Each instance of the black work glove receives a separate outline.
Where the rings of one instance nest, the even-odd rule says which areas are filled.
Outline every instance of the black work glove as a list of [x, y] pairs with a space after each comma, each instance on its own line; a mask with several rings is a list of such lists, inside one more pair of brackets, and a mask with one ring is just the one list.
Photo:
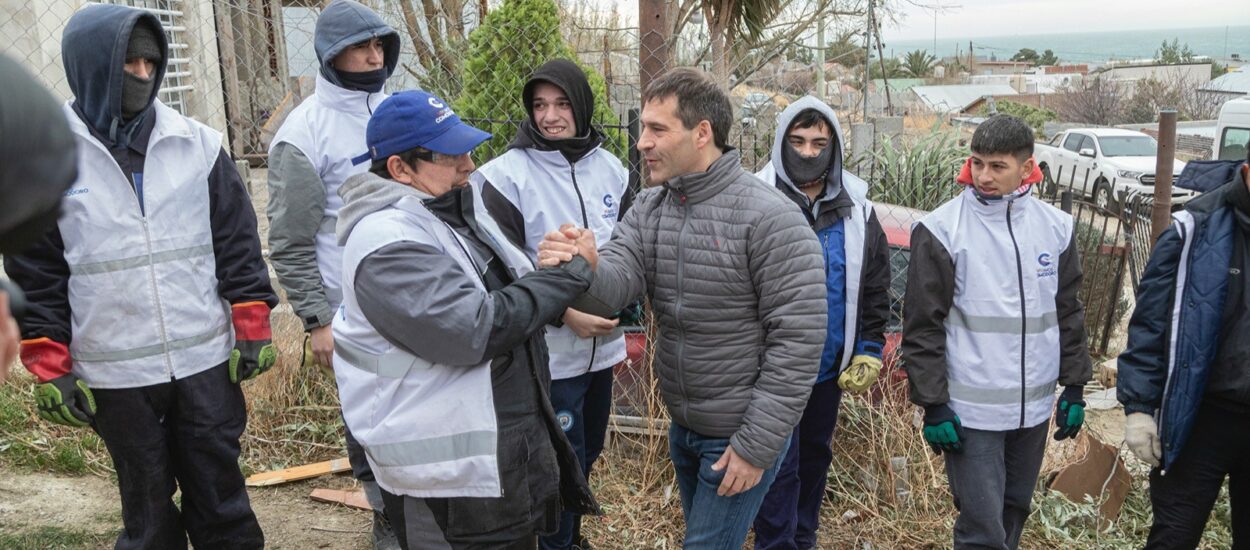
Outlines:
[[935, 453], [939, 455], [943, 452], [960, 453], [965, 436], [960, 419], [947, 404], [925, 406], [923, 434], [925, 439]]
[[1056, 406], [1055, 419], [1057, 430], [1054, 435], [1055, 441], [1076, 437], [1083, 425], [1085, 415], [1084, 411], [1086, 403], [1083, 399], [1083, 385], [1070, 385], [1065, 387], [1059, 398]]

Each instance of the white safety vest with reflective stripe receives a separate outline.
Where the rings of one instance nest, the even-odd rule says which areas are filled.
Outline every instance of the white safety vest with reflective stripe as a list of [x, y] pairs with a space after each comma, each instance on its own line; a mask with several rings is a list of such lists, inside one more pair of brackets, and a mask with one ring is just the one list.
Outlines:
[[288, 143], [301, 151], [317, 171], [325, 187], [325, 205], [315, 247], [318, 266], [327, 300], [332, 310], [336, 310], [342, 300], [342, 247], [338, 246], [335, 231], [339, 211], [344, 203], [337, 190], [350, 177], [367, 171], [369, 163], [353, 165], [351, 159], [366, 151], [366, 127], [371, 114], [388, 96], [385, 92], [371, 93], [348, 90], [334, 85], [318, 74], [315, 85], [315, 93], [292, 111], [274, 136], [270, 149], [280, 143]]
[[951, 407], [967, 428], [1001, 431], [1032, 427], [1047, 421], [1051, 415], [1059, 376], [1060, 340], [1056, 303], [1059, 259], [1071, 242], [1073, 223], [1071, 216], [1028, 195], [1010, 202], [1002, 201], [982, 204], [968, 188], [957, 199], [946, 203], [920, 221], [947, 250], [955, 266], [954, 303], [945, 321], [947, 374]]
[[77, 141], [78, 179], [66, 194], [58, 221], [70, 274], [68, 286], [72, 337], [70, 345], [74, 372], [92, 388], [131, 388], [153, 385], [193, 375], [226, 361], [234, 342], [228, 304], [219, 296], [210, 220], [208, 178], [221, 150], [221, 134], [170, 109], [157, 101], [152, 112], [157, 117], [149, 140], [143, 171], [145, 210], [141, 210], [135, 190], [106, 147], [95, 138], [67, 102], [63, 110]]
[[[336, 346], [333, 362], [345, 423], [365, 451], [379, 485], [391, 493], [416, 497], [500, 497], [501, 490], [496, 453], [497, 427], [492, 391], [490, 359], [472, 367], [435, 364], [391, 344], [365, 319], [353, 290], [356, 268], [365, 257], [388, 244], [406, 241], [432, 246], [455, 259], [467, 274], [481, 273], [467, 254], [470, 245], [424, 207], [419, 198], [412, 196], [400, 199], [393, 206], [366, 216], [353, 228], [344, 250], [344, 300], [333, 325]], [[534, 269], [522, 251], [511, 246], [487, 215], [476, 218], [506, 256], [504, 260], [516, 278]], [[486, 293], [483, 281], [475, 275], [471, 284]], [[390, 289], [394, 292], [418, 292], [422, 289]]]

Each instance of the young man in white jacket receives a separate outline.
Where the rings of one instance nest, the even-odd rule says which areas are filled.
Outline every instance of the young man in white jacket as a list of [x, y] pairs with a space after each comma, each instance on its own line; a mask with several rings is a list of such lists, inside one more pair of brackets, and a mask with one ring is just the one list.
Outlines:
[[[508, 151], [481, 167], [470, 180], [508, 238], [535, 260], [544, 234], [570, 222], [593, 230], [598, 243], [607, 243], [618, 219], [628, 174], [619, 159], [601, 147], [604, 136], [591, 125], [595, 99], [584, 71], [570, 60], [555, 59], [537, 69], [526, 84], [522, 96], [529, 114]], [[627, 357], [623, 335], [617, 328], [619, 321], [569, 309], [564, 312], [561, 325], [548, 327], [546, 336], [552, 373], [551, 400], [562, 428], [572, 443], [587, 478], [602, 449], [612, 405], [613, 368]], [[580, 534], [580, 515], [564, 512], [558, 533], [543, 538], [539, 544], [545, 550], [564, 550], [586, 546]]]
[[115, 544], [116, 549], [186, 548], [188, 540], [196, 548], [260, 549], [265, 539], [250, 503], [238, 462], [248, 412], [240, 383], [274, 366], [277, 356], [271, 342], [270, 310], [277, 302], [262, 254], [255, 215], [243, 182], [222, 145], [222, 134], [179, 113], [157, 99], [171, 53], [159, 18], [144, 10], [109, 4], [94, 4], [83, 7], [68, 20], [60, 47], [72, 99], [63, 110], [76, 144], [77, 178], [65, 196], [55, 224], [30, 249], [4, 258], [6, 273], [27, 292], [28, 311], [22, 322], [21, 361], [38, 380], [35, 392], [40, 418], [73, 427], [91, 427], [105, 443], [117, 476], [123, 526]]
[[[1073, 217], [1029, 195], [1032, 185], [1042, 179], [1032, 156], [1034, 139], [1032, 129], [1018, 118], [998, 114], [977, 127], [971, 142], [971, 156], [957, 180], [968, 188], [917, 223], [911, 237], [912, 249], [905, 303], [902, 348], [913, 402], [925, 408], [923, 435], [934, 451], [944, 455], [948, 478], [959, 515], [954, 527], [954, 548], [1017, 548], [1043, 458], [1053, 406], [1057, 440], [1075, 437], [1084, 420], [1083, 386], [1091, 377], [1091, 362], [1085, 342], [1084, 309], [1078, 297], [1082, 276]], [[1064, 387], [1056, 405], [1058, 384]]]
[[[304, 352], [323, 367], [330, 367], [333, 350], [332, 319], [342, 300], [341, 278], [342, 250], [335, 240], [334, 227], [342, 201], [336, 191], [348, 177], [365, 171], [368, 166], [352, 164], [351, 158], [365, 151], [365, 129], [371, 114], [387, 96], [383, 85], [396, 66], [400, 50], [399, 35], [374, 12], [353, 0], [334, 0], [318, 16], [314, 40], [320, 67], [313, 96], [306, 99], [288, 116], [276, 134], [269, 151], [269, 201], [268, 205], [270, 258], [290, 305], [308, 333]], [[373, 535], [375, 548], [394, 548], [396, 544], [385, 519], [384, 506], [373, 475], [358, 444], [348, 430], [345, 439], [354, 477], [363, 483], [367, 498], [376, 512]]]

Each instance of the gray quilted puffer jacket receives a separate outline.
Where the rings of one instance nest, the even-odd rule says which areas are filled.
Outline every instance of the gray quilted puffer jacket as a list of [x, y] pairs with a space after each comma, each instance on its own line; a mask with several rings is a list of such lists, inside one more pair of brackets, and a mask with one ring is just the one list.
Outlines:
[[827, 328], [826, 279], [820, 243], [796, 205], [773, 187], [765, 185], [741, 167], [738, 151], [730, 149], [704, 172], [681, 176], [641, 193], [601, 252], [595, 280], [585, 299], [600, 308], [618, 309], [645, 291], [658, 321], [655, 368], [663, 398], [674, 422], [705, 436], [729, 438], [734, 451], [756, 467], [771, 467], [801, 415], [816, 376]]

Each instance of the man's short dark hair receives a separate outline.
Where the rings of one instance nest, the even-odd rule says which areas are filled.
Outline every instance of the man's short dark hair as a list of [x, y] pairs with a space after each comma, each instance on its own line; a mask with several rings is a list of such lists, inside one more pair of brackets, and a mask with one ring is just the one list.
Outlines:
[[686, 129], [693, 129], [703, 120], [707, 120], [712, 128], [715, 145], [723, 151], [728, 148], [728, 135], [732, 122], [732, 106], [724, 90], [703, 72], [692, 68], [675, 68], [663, 74], [648, 85], [642, 96], [642, 103], [673, 97], [677, 99], [677, 115]]
[[1034, 133], [1031, 127], [1022, 120], [1014, 116], [1003, 114], [998, 114], [990, 117], [978, 126], [973, 135], [970, 146], [971, 151], [978, 154], [990, 155], [1001, 154], [1012, 154], [1022, 162], [1028, 159], [1034, 152]]
[[[414, 168], [416, 160], [421, 159], [428, 159], [430, 151], [420, 147], [417, 147], [391, 156], [399, 156], [402, 161], [407, 165]], [[387, 179], [392, 179], [387, 165], [390, 156], [372, 161], [369, 171], [378, 176]]]
[[816, 109], [806, 109], [795, 115], [786, 131], [787, 133], [796, 129], [803, 129], [822, 126], [830, 130], [830, 134], [834, 133], [831, 121], [822, 113]]

